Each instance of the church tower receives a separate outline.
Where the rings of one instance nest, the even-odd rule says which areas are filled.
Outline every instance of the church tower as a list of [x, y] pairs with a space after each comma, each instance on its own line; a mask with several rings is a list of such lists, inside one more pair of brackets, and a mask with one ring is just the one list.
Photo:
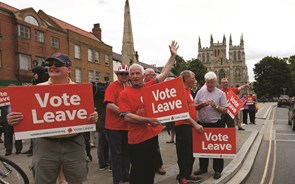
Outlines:
[[230, 87], [234, 87], [237, 85], [241, 86], [242, 85], [249, 80], [248, 74], [245, 57], [243, 35], [241, 35], [240, 41], [240, 45], [232, 45], [232, 38], [230, 34], [229, 42], [228, 59], [226, 54], [227, 50], [226, 39], [225, 34], [223, 37], [222, 44], [218, 41], [214, 43], [213, 37], [211, 34], [210, 39], [210, 47], [201, 47], [201, 39], [199, 36], [198, 51], [198, 59], [207, 67], [208, 71], [214, 71], [218, 78], [218, 83], [220, 86], [220, 80], [225, 77], [229, 78], [229, 83]]
[[136, 57], [136, 53], [135, 53], [133, 37], [131, 19], [129, 2], [130, 1], [126, 0], [125, 4], [124, 21], [123, 39], [122, 48], [121, 55], [122, 53], [122, 64], [130, 65], [136, 62], [137, 62]]

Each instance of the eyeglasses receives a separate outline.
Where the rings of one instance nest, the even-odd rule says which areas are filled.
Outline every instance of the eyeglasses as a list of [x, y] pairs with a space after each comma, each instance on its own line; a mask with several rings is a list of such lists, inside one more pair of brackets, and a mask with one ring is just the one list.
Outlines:
[[50, 62], [46, 62], [45, 65], [45, 66], [52, 67], [54, 65], [56, 67], [61, 67], [68, 66], [66, 64], [59, 62], [54, 63]]
[[125, 75], [126, 76], [130, 74], [126, 73], [118, 73], [118, 75], [122, 75], [120, 76]]

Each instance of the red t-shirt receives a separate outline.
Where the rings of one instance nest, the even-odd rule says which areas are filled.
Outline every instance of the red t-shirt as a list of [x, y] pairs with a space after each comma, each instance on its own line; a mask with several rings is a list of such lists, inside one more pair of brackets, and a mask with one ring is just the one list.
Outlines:
[[227, 93], [231, 90], [232, 91], [237, 95], [239, 94], [239, 92], [238, 88], [229, 88], [225, 90], [223, 88], [222, 90], [226, 95], [227, 97]]
[[[145, 89], [147, 86], [155, 84], [156, 82], [157, 81], [153, 80], [144, 84], [143, 88], [136, 88], [128, 87], [120, 94], [119, 101], [120, 102], [119, 111], [123, 113], [131, 113], [144, 117], [146, 117], [146, 115], [143, 102], [142, 101], [142, 94]], [[162, 125], [159, 125], [154, 127], [150, 125], [147, 123], [135, 123], [127, 122], [128, 126], [128, 143], [131, 144], [137, 144], [145, 141], [159, 134], [162, 130]]]
[[[195, 104], [194, 105], [194, 100], [191, 94], [190, 89], [185, 89], [186, 96], [188, 107], [190, 117], [196, 121], [197, 117]], [[185, 124], [191, 124], [191, 123], [185, 120], [181, 120], [179, 121], [175, 121], [175, 126], [177, 126]]]
[[[107, 107], [106, 110], [105, 129], [116, 130], [128, 130], [128, 128], [127, 124], [124, 120], [124, 119], [119, 116], [120, 115], [114, 113], [110, 110]], [[118, 106], [119, 106], [119, 94], [124, 90], [124, 86], [117, 81], [113, 82], [107, 87], [105, 94], [104, 102], [106, 103], [108, 102], [113, 103]]]

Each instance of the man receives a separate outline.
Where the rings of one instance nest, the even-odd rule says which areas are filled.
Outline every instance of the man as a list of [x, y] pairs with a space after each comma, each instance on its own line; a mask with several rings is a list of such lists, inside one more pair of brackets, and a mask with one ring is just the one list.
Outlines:
[[191, 94], [193, 98], [194, 100], [195, 98], [195, 97], [198, 91], [197, 83], [198, 83], [196, 79], [194, 83], [191, 87], [190, 90], [191, 90]]
[[168, 76], [171, 69], [173, 65], [175, 58], [177, 54], [178, 47], [176, 42], [172, 41], [171, 45], [169, 46], [171, 55], [168, 61], [164, 67], [164, 71], [154, 79], [145, 84], [143, 80], [144, 78], [144, 70], [142, 66], [138, 64], [134, 64], [130, 66], [129, 71], [129, 75], [131, 83], [131, 86], [122, 91], [119, 98], [119, 108], [122, 116], [128, 124], [128, 142], [130, 157], [131, 164], [130, 179], [130, 184], [153, 184], [155, 175], [157, 154], [158, 142], [158, 135], [162, 130], [162, 126], [159, 121], [155, 118], [151, 118], [147, 117], [144, 109], [144, 105], [142, 102], [142, 94], [146, 87], [162, 81]]
[[[162, 165], [163, 167], [163, 161], [161, 155], [160, 149], [159, 147], [159, 143], [158, 145], [157, 164], [156, 172], [161, 175], [165, 175], [166, 173], [167, 172], [163, 169]], [[144, 74], [144, 82], [146, 83], [156, 78], [156, 74], [154, 70], [155, 69], [150, 68], [146, 68], [148, 69], [145, 69]]]
[[[40, 183], [55, 184], [59, 172], [61, 167], [66, 179], [69, 184], [80, 184], [84, 181], [86, 181], [87, 175], [87, 165], [85, 151], [85, 143], [82, 134], [70, 134], [68, 135], [54, 136], [50, 137], [38, 138], [36, 139], [33, 151], [33, 159], [32, 163], [34, 174], [35, 183]], [[48, 70], [49, 78], [46, 82], [38, 84], [39, 85], [71, 84], [74, 84], [69, 77], [72, 62], [66, 54], [56, 53], [46, 59], [46, 66], [48, 66]], [[10, 112], [7, 117], [8, 123], [11, 125], [15, 125], [19, 123], [23, 123], [24, 115], [20, 112]], [[89, 115], [89, 120], [95, 123], [98, 119], [98, 115], [95, 111]]]
[[[251, 83], [242, 85], [242, 86], [235, 88], [229, 88], [229, 83], [227, 78], [222, 78], [221, 81], [221, 90], [227, 95], [228, 92], [231, 91], [235, 93], [237, 95], [239, 94], [241, 90], [245, 89], [250, 87]], [[227, 113], [222, 116], [222, 121], [224, 121], [226, 123], [227, 127], [232, 128], [230, 127], [235, 127], [234, 119], [232, 119], [228, 113]], [[239, 127], [239, 130], [246, 130], [241, 127]]]
[[177, 161], [179, 169], [179, 173], [176, 178], [180, 184], [185, 184], [189, 182], [196, 182], [201, 180], [203, 178], [192, 175], [193, 164], [194, 162], [193, 154], [192, 133], [192, 128], [195, 128], [199, 133], [203, 133], [203, 127], [196, 122], [197, 117], [196, 112], [194, 101], [191, 94], [190, 88], [195, 82], [195, 75], [192, 71], [188, 70], [183, 70], [180, 74], [183, 80], [187, 102], [188, 107], [190, 116], [190, 119], [185, 120], [175, 121], [174, 129], [176, 134], [176, 141]]
[[[214, 72], [211, 71], [205, 74], [205, 84], [198, 92], [195, 99], [196, 108], [198, 111], [198, 115], [200, 124], [204, 127], [225, 128], [225, 122], [221, 121], [221, 114], [227, 113], [227, 100], [224, 92], [216, 87], [217, 77]], [[224, 164], [224, 160], [215, 158], [213, 161], [213, 168], [215, 172], [214, 175], [214, 179], [218, 179], [221, 177], [221, 173], [223, 169]], [[199, 164], [200, 168], [193, 174], [198, 175], [208, 172], [208, 165], [209, 161], [208, 158], [199, 158]]]
[[127, 124], [124, 119], [119, 116], [119, 96], [122, 91], [127, 87], [127, 83], [129, 78], [128, 75], [128, 66], [124, 64], [118, 66], [118, 68], [115, 72], [118, 78], [118, 80], [110, 84], [106, 90], [104, 101], [106, 105], [106, 116], [105, 127], [107, 131], [109, 143], [110, 150], [112, 171], [113, 179], [113, 183], [116, 184], [122, 183], [129, 180], [129, 167], [130, 163], [127, 151], [128, 143], [128, 129]]

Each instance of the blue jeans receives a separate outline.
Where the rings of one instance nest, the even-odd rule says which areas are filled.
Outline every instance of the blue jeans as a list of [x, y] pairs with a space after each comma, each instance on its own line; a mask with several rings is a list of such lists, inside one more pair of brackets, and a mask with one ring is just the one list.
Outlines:
[[110, 150], [111, 156], [111, 160], [113, 180], [114, 183], [118, 183], [124, 179], [129, 178], [129, 174], [130, 162], [128, 153], [127, 148], [128, 150], [128, 131], [126, 130], [107, 130], [109, 141]]

